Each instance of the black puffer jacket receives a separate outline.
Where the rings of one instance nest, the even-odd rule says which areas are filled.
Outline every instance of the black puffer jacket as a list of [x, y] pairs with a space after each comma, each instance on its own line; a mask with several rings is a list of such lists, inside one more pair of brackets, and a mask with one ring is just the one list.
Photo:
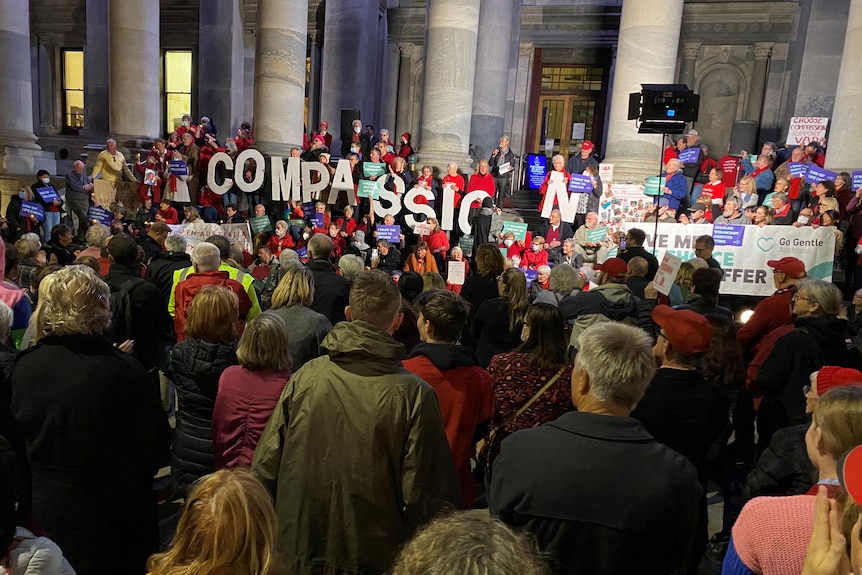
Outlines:
[[237, 364], [236, 353], [236, 342], [225, 344], [211, 343], [189, 337], [173, 347], [171, 354], [168, 375], [175, 384], [177, 392], [177, 411], [176, 426], [172, 443], [172, 473], [180, 493], [185, 494], [195, 480], [214, 471], [214, 454], [211, 428], [213, 410], [221, 374], [226, 368]]
[[808, 424], [801, 424], [777, 430], [768, 446], [760, 456], [745, 482], [743, 489], [743, 497], [745, 501], [760, 496], [773, 496], [798, 495], [806, 493], [816, 481], [817, 473], [808, 456], [805, 440]]

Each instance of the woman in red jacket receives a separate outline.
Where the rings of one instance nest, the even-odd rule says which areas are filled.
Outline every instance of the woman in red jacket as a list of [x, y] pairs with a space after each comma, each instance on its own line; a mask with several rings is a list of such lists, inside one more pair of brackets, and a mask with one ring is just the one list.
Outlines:
[[357, 228], [357, 221], [353, 218], [354, 210], [352, 206], [348, 205], [343, 208], [343, 217], [336, 220], [335, 223], [339, 231], [339, 235], [343, 238], [348, 238], [353, 235]]
[[[490, 173], [488, 161], [483, 159], [479, 161], [476, 172], [470, 177], [467, 188], [468, 193], [473, 191], [480, 190], [487, 192], [491, 198], [495, 198], [495, 182], [493, 177]], [[470, 206], [471, 210], [480, 210], [482, 202], [480, 199], [473, 202]]]
[[248, 323], [239, 341], [236, 354], [239, 365], [226, 368], [220, 377], [212, 418], [212, 430], [215, 464], [217, 468], [250, 467], [256, 445], [290, 375], [291, 360], [287, 345], [288, 333], [283, 319], [276, 314], [268, 313], [258, 316]]
[[[546, 194], [549, 186], [553, 180], [557, 180], [560, 176], [554, 174], [562, 174], [562, 182], [566, 193], [568, 193], [568, 186], [570, 175], [565, 169], [565, 158], [560, 154], [553, 156], [552, 163], [553, 169], [547, 173], [539, 191], [543, 198], [540, 204], [539, 209], [540, 215], [544, 209], [547, 198]], [[554, 195], [554, 202], [552, 208], [557, 208], [556, 195]]]
[[545, 247], [545, 242], [543, 236], [536, 236], [533, 240], [530, 246], [530, 249], [524, 252], [521, 262], [521, 268], [524, 269], [537, 270], [539, 266], [548, 264], [548, 253]]
[[280, 256], [282, 250], [295, 247], [295, 243], [292, 237], [288, 232], [288, 224], [283, 220], [279, 220], [275, 226], [275, 233], [268, 239], [267, 246], [276, 257]]
[[156, 217], [156, 221], [161, 221], [169, 225], [175, 225], [179, 224], [179, 219], [177, 210], [171, 205], [171, 201], [163, 197], [159, 203], [160, 208], [157, 212]]

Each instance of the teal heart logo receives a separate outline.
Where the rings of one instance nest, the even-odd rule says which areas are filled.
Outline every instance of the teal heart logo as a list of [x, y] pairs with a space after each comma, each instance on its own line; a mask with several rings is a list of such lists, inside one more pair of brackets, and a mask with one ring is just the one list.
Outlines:
[[756, 244], [759, 249], [765, 253], [771, 251], [774, 247], [775, 243], [774, 238], [770, 237], [763, 237], [757, 239]]

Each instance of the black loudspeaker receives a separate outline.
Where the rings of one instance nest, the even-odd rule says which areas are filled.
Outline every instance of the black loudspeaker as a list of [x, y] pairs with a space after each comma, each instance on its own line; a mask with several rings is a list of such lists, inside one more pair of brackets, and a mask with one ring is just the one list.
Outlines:
[[741, 156], [743, 151], [758, 153], [757, 143], [758, 121], [734, 121], [730, 138], [730, 144], [729, 155], [734, 156]]
[[340, 132], [342, 139], [352, 133], [352, 124], [354, 120], [362, 118], [359, 110], [341, 109], [341, 115]]

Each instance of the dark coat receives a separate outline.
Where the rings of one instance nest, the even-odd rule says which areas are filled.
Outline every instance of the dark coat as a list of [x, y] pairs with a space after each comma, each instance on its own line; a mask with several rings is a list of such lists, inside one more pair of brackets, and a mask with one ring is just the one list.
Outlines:
[[393, 246], [391, 244], [386, 255], [379, 254], [377, 269], [381, 270], [391, 275], [394, 271], [401, 271], [403, 265], [401, 252]]
[[743, 500], [748, 500], [761, 496], [804, 495], [817, 480], [817, 471], [808, 456], [805, 437], [809, 424], [800, 424], [778, 430], [774, 434], [768, 446], [760, 456], [746, 479], [743, 489]]
[[168, 376], [176, 385], [177, 399], [176, 425], [172, 446], [172, 473], [180, 493], [185, 494], [196, 479], [215, 471], [212, 432], [212, 416], [220, 378], [225, 368], [236, 364], [236, 342], [225, 344], [211, 343], [192, 338], [188, 338], [174, 346], [171, 351]]
[[345, 278], [337, 274], [331, 263], [327, 260], [310, 260], [306, 268], [311, 272], [315, 280], [315, 290], [313, 302], [309, 307], [313, 310], [326, 316], [333, 325], [340, 321], [345, 321], [344, 311], [349, 302], [350, 282]]
[[523, 321], [519, 321], [515, 324], [514, 329], [510, 329], [509, 322], [509, 306], [507, 300], [501, 297], [484, 301], [480, 306], [470, 325], [471, 337], [477, 341], [476, 350], [479, 366], [485, 368], [489, 365], [492, 357], [497, 354], [511, 351], [521, 344], [521, 336]]
[[[561, 244], [565, 239], [570, 239], [574, 237], [574, 232], [571, 225], [566, 222], [560, 222], [559, 229], [559, 240]], [[544, 221], [539, 228], [539, 235], [540, 235], [547, 240], [547, 234], [551, 227], [549, 221]]]
[[549, 556], [551, 572], [556, 575], [639, 573], [661, 575], [684, 572], [688, 562], [701, 494], [694, 467], [682, 456], [658, 442], [635, 419], [570, 411], [554, 421], [539, 427], [518, 431], [502, 441], [500, 454], [495, 461], [490, 491], [490, 512], [512, 527], [528, 531], [536, 536], [541, 550]]
[[659, 265], [656, 257], [641, 246], [632, 246], [627, 248], [627, 250], [621, 252], [618, 257], [627, 263], [635, 257], [642, 257], [647, 261], [648, 267], [648, 273], [646, 274], [646, 278], [649, 282], [653, 280], [658, 270]]
[[173, 276], [175, 271], [187, 268], [191, 266], [191, 262], [190, 255], [184, 252], [160, 252], [154, 256], [145, 274], [145, 278], [156, 285], [166, 305], [170, 299], [173, 286]]
[[19, 355], [13, 379], [12, 412], [23, 433], [33, 480], [33, 508], [35, 519], [61, 548], [78, 573], [114, 575], [118, 573], [144, 574], [146, 558], [159, 547], [156, 499], [152, 488], [153, 478], [168, 447], [169, 433], [167, 419], [140, 363], [130, 355], [118, 351], [108, 340], [94, 335], [48, 336]]

